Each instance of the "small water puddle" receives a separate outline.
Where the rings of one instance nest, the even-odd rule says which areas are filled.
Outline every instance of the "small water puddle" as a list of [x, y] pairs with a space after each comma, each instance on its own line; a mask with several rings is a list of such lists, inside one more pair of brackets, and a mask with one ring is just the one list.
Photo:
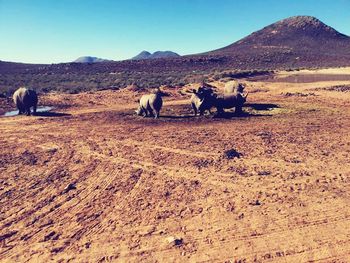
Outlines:
[[[49, 106], [40, 106], [37, 108], [37, 112], [45, 112], [49, 111], [53, 109], [53, 107]], [[9, 111], [7, 112], [2, 116], [9, 117], [18, 115], [18, 110], [13, 110], [15, 111]]]

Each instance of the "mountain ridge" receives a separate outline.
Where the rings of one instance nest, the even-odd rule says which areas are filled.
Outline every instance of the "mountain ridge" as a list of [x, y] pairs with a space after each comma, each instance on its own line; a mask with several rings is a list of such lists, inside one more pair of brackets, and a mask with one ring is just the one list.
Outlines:
[[130, 59], [133, 60], [139, 60], [148, 59], [165, 58], [169, 58], [180, 57], [180, 55], [172, 51], [157, 51], [153, 53], [153, 54], [147, 51], [142, 51], [142, 52]]
[[73, 61], [75, 63], [93, 63], [106, 62], [110, 62], [113, 60], [109, 60], [96, 57], [90, 56], [83, 56], [81, 57], [80, 57]]
[[342, 47], [346, 47], [350, 55], [350, 37], [337, 31], [333, 28], [325, 24], [317, 18], [310, 16], [295, 16], [280, 20], [261, 29], [225, 47], [201, 54], [216, 55], [214, 54], [226, 55], [231, 52], [235, 52], [244, 49], [269, 49], [278, 48], [286, 50], [305, 50], [307, 49], [317, 51]]

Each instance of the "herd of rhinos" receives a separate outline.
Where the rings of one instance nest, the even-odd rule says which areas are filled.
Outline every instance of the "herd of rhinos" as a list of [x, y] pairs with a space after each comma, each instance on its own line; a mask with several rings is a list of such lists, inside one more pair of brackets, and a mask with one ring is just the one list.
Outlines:
[[[237, 114], [241, 113], [243, 105], [246, 101], [248, 93], [244, 94], [244, 84], [233, 81], [226, 84], [225, 87], [224, 94], [219, 95], [213, 91], [213, 87], [205, 83], [204, 83], [196, 90], [194, 89], [191, 91], [192, 95], [190, 101], [195, 117], [198, 113], [202, 115], [207, 111], [211, 114], [211, 108], [215, 107], [218, 115], [224, 113], [224, 109], [228, 109], [235, 108], [235, 113]], [[139, 116], [159, 118], [161, 109], [163, 104], [162, 97], [166, 94], [158, 88], [152, 94], [144, 95], [139, 99], [139, 106], [136, 112]], [[23, 87], [17, 89], [13, 95], [13, 100], [19, 110], [19, 114], [31, 115], [31, 108], [33, 108], [33, 114], [36, 114], [36, 112], [38, 101], [38, 94], [33, 90], [28, 89]]]
[[[202, 116], [207, 110], [211, 115], [211, 108], [216, 107], [218, 115], [224, 113], [224, 109], [228, 109], [235, 108], [235, 113], [240, 114], [242, 110], [243, 105], [246, 101], [248, 93], [244, 94], [244, 90], [245, 86], [241, 83], [235, 81], [231, 81], [233, 82], [228, 82], [225, 86], [224, 94], [218, 94], [214, 92], [213, 87], [205, 83], [201, 83], [203, 84], [197, 90], [193, 89], [192, 94], [190, 101], [195, 117], [198, 113]], [[139, 106], [136, 111], [137, 115], [141, 116], [148, 117], [148, 116], [158, 118], [163, 104], [162, 97], [165, 94], [158, 88], [151, 94], [143, 95], [139, 101]]]

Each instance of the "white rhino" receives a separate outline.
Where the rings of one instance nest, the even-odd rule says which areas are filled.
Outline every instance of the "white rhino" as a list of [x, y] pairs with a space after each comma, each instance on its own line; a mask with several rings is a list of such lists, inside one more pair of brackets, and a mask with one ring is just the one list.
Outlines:
[[38, 97], [35, 91], [33, 90], [28, 89], [24, 87], [21, 87], [14, 92], [13, 96], [13, 100], [17, 107], [19, 111], [19, 114], [27, 114], [28, 116], [32, 113], [31, 112], [30, 108], [33, 107], [33, 114], [36, 114], [36, 112], [38, 101]]
[[152, 117], [159, 118], [160, 112], [161, 109], [163, 104], [162, 97], [165, 94], [159, 89], [157, 89], [154, 93], [145, 95], [142, 96], [139, 101], [139, 107], [136, 112], [139, 116], [143, 115], [145, 117], [151, 116]]
[[248, 92], [245, 96], [241, 93], [234, 93], [232, 94], [227, 94], [221, 95], [216, 97], [215, 100], [214, 104], [217, 109], [218, 114], [222, 114], [225, 108], [226, 109], [235, 108], [235, 113], [239, 114], [240, 112], [241, 114], [243, 105], [246, 101], [248, 94]]
[[208, 110], [210, 114], [211, 113], [210, 109], [214, 106], [214, 100], [215, 98], [213, 94], [213, 90], [210, 88], [200, 87], [197, 92], [194, 88], [192, 91], [193, 93], [190, 100], [191, 105], [194, 112], [195, 117], [199, 111], [199, 115], [203, 115], [206, 110]]

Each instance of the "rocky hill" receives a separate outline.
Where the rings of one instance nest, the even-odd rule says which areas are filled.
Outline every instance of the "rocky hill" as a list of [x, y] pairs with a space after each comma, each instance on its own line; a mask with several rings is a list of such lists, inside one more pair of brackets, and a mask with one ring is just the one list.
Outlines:
[[350, 59], [350, 37], [343, 34], [328, 26], [315, 17], [307, 16], [295, 16], [277, 22], [265, 27], [234, 43], [223, 48], [202, 54], [200, 55], [237, 57], [245, 59], [252, 59], [258, 56], [262, 62], [269, 61], [273, 64], [280, 64], [282, 58], [284, 64], [294, 65], [303, 63], [296, 63], [303, 60], [307, 64], [313, 64], [317, 66], [325, 64], [333, 64], [335, 67], [339, 61], [340, 65], [345, 61]]
[[104, 59], [90, 56], [83, 56], [81, 57], [80, 57], [74, 61], [72, 62], [79, 63], [89, 63], [106, 62], [111, 62], [111, 60]]
[[134, 60], [139, 60], [148, 59], [165, 58], [169, 58], [180, 57], [180, 55], [174, 52], [170, 51], [157, 51], [153, 53], [153, 54], [147, 51], [142, 51], [141, 53], [131, 59]]

